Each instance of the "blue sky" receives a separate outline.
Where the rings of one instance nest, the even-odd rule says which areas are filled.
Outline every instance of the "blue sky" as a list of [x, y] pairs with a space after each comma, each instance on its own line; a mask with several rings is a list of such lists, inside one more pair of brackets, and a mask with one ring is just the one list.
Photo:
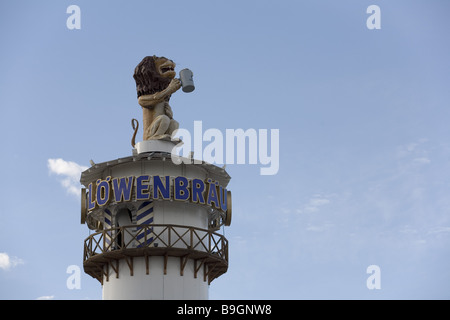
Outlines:
[[[210, 299], [450, 299], [450, 130], [448, 125], [450, 93], [449, 1], [419, 1], [345, 0], [293, 1], [98, 1], [0, 1], [0, 132], [2, 191], [0, 195], [0, 299], [102, 299], [99, 282], [82, 273], [80, 289], [67, 289], [68, 266], [82, 266], [83, 241], [89, 234], [88, 228], [80, 223], [80, 200], [75, 190], [80, 187], [77, 176], [92, 158], [97, 163], [131, 155], [131, 118], [141, 118], [132, 71], [145, 55], [167, 56], [177, 63], [177, 71], [187, 67], [194, 71], [196, 90], [190, 94], [178, 92], [170, 98], [174, 116], [183, 128], [192, 129], [195, 120], [203, 121], [203, 129], [280, 129], [280, 166], [277, 175], [261, 176], [258, 165], [227, 165], [227, 171], [232, 177], [229, 187], [233, 194], [233, 222], [224, 232], [230, 243], [230, 264], [228, 272], [210, 285]], [[81, 8], [81, 30], [68, 30], [66, 7], [74, 4]], [[374, 4], [381, 8], [381, 30], [367, 29], [367, 7]], [[366, 268], [377, 264], [381, 271], [381, 289], [368, 290]], [[63, 159], [52, 167], [50, 159]]]

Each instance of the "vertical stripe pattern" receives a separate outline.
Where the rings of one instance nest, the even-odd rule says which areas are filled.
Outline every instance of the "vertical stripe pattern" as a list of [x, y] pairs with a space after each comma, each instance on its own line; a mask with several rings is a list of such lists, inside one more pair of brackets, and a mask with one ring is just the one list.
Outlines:
[[[104, 229], [109, 230], [107, 229], [111, 229], [112, 225], [112, 215], [110, 210], [109, 209], [105, 209], [104, 212]], [[106, 247], [110, 250], [112, 249], [111, 246], [112, 231], [110, 230], [105, 232], [105, 237]]]
[[152, 245], [153, 239], [153, 228], [149, 228], [145, 229], [145, 227], [153, 223], [154, 216], [153, 205], [153, 201], [145, 201], [139, 206], [137, 214], [137, 226], [136, 230], [137, 234], [136, 238], [138, 242], [137, 247], [140, 247]]

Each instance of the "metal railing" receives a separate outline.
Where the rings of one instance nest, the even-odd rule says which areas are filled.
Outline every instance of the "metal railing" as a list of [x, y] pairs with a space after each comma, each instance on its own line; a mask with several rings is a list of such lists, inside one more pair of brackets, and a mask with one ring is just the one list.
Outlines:
[[228, 240], [222, 235], [208, 230], [195, 227], [175, 225], [152, 224], [148, 225], [132, 225], [108, 229], [92, 234], [85, 240], [84, 251], [84, 262], [85, 270], [94, 277], [102, 282], [103, 269], [104, 265], [123, 258], [143, 256], [175, 256], [184, 259], [194, 259], [196, 266], [198, 260], [200, 263], [196, 269], [196, 274], [202, 264], [208, 267], [208, 276], [211, 281], [225, 272], [228, 266]]
[[186, 226], [174, 225], [150, 224], [152, 225], [133, 225], [108, 229], [90, 235], [85, 241], [84, 261], [95, 255], [113, 251], [135, 248], [153, 247], [166, 248], [178, 248], [201, 251], [213, 255], [218, 255], [221, 259], [228, 260], [228, 241], [223, 235], [204, 229]]

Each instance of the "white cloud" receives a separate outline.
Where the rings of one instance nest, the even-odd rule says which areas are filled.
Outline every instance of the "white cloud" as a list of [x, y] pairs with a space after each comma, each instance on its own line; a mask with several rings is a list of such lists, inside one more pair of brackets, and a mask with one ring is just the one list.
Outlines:
[[0, 253], [0, 269], [7, 270], [8, 270], [16, 266], [24, 263], [23, 260], [16, 257], [10, 257], [7, 253], [3, 252], [4, 253]]
[[428, 164], [432, 161], [429, 158], [425, 157], [421, 157], [413, 159], [414, 162], [420, 164]]
[[70, 161], [66, 161], [60, 158], [56, 159], [48, 159], [48, 164], [49, 172], [62, 176], [64, 178], [60, 181], [62, 186], [66, 189], [68, 193], [78, 196], [80, 195], [80, 185], [79, 181], [82, 171], [88, 169], [88, 167], [80, 165], [74, 162]]
[[446, 233], [450, 233], [450, 227], [440, 226], [436, 227], [435, 227], [428, 231], [429, 234], [437, 234]]
[[51, 296], [42, 296], [37, 298], [36, 300], [50, 300], [54, 299], [55, 296], [53, 295], [49, 295]]
[[428, 142], [428, 139], [424, 138], [420, 138], [416, 142], [412, 142], [398, 147], [397, 150], [397, 156], [400, 157], [404, 157], [413, 154], [419, 154], [423, 152], [423, 145]]
[[310, 200], [310, 205], [313, 206], [317, 207], [320, 206], [327, 204], [331, 201], [325, 198], [313, 198], [311, 199]]
[[427, 164], [431, 163], [431, 159], [429, 158], [428, 153], [429, 146], [427, 146], [428, 139], [423, 138], [414, 142], [404, 145], [397, 147], [397, 158], [402, 160], [404, 166], [412, 161], [412, 163], [421, 165], [423, 164]]
[[298, 213], [307, 212], [315, 212], [319, 211], [319, 208], [331, 202], [330, 201], [329, 199], [320, 195], [315, 195], [309, 200], [308, 204], [304, 205], [303, 208], [297, 210]]
[[308, 224], [308, 227], [305, 229], [308, 231], [318, 232], [322, 232], [327, 230], [335, 226], [333, 224], [329, 222], [325, 222], [325, 223], [318, 225], [314, 225]]
[[404, 225], [406, 226], [401, 227], [399, 231], [401, 232], [399, 233], [406, 234], [417, 234], [418, 232], [418, 230], [409, 225]]

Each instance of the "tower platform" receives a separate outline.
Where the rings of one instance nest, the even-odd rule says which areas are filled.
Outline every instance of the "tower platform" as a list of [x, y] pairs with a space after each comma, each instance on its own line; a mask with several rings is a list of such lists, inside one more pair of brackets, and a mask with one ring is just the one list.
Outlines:
[[[147, 236], [138, 241], [135, 225], [104, 230], [91, 235], [85, 241], [83, 265], [85, 272], [98, 280], [103, 284], [103, 280], [109, 281], [110, 270], [114, 271], [117, 278], [119, 277], [119, 261], [125, 258], [131, 277], [134, 273], [134, 258], [143, 257], [145, 262], [145, 274], [150, 275], [150, 268], [149, 259], [153, 256], [164, 257], [163, 264], [163, 273], [167, 274], [168, 257], [174, 257], [179, 258], [179, 272], [182, 277], [188, 259], [192, 259], [194, 263], [194, 277], [197, 278], [202, 267], [203, 271], [199, 275], [209, 284], [228, 270], [228, 241], [224, 236], [208, 230], [197, 228], [175, 225], [153, 225], [141, 229]], [[125, 237], [118, 239], [119, 234], [126, 234], [130, 236], [128, 241], [124, 242]], [[111, 241], [106, 241], [109, 235]], [[153, 238], [149, 243], [148, 238]]]
[[80, 182], [85, 186], [82, 193], [82, 219], [94, 233], [85, 239], [84, 245], [83, 262], [84, 271], [103, 284], [103, 299], [208, 299], [208, 284], [228, 271], [228, 240], [217, 232], [224, 225], [229, 225], [231, 217], [231, 194], [225, 188], [231, 178], [224, 169], [205, 162], [197, 163], [183, 159], [184, 162], [172, 161], [170, 153], [162, 151], [144, 151], [139, 153], [134, 151], [132, 156], [96, 164], [82, 173]]

